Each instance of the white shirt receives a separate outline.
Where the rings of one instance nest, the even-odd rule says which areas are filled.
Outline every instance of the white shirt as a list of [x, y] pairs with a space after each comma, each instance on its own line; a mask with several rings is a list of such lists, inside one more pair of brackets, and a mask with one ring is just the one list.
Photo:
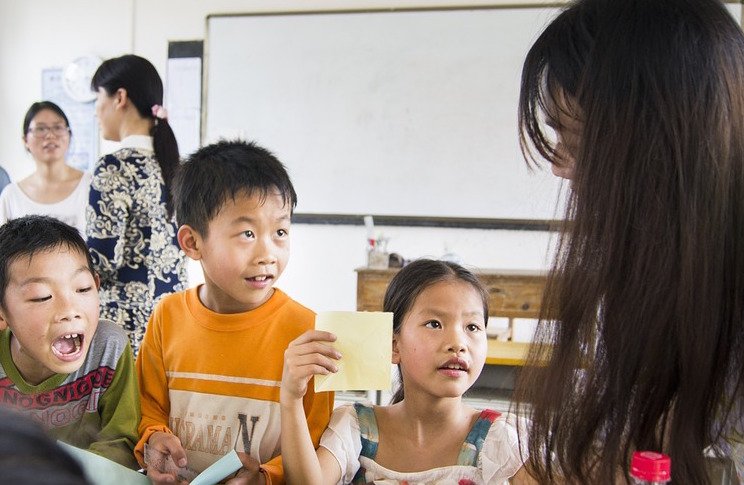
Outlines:
[[[341, 470], [342, 477], [338, 483], [351, 483], [361, 466], [365, 469], [365, 483], [392, 485], [407, 484], [411, 485], [472, 483], [477, 485], [488, 484], [504, 484], [519, 471], [527, 457], [527, 421], [512, 414], [500, 415], [492, 423], [484, 440], [475, 466], [461, 465], [444, 466], [420, 472], [400, 472], [383, 467], [372, 459], [362, 456], [362, 447], [359, 419], [353, 405], [339, 406], [334, 410], [327, 428], [321, 438], [320, 445], [328, 450], [336, 459]], [[376, 420], [373, 425], [374, 442], [379, 440]], [[524, 455], [520, 456], [520, 439]], [[517, 427], [521, 428], [518, 435]]]
[[132, 148], [150, 151], [154, 151], [153, 144], [153, 138], [149, 136], [143, 135], [131, 135], [124, 138], [120, 141], [120, 148]]
[[0, 195], [0, 225], [10, 220], [28, 215], [44, 215], [53, 217], [78, 229], [81, 235], [85, 237], [86, 216], [85, 215], [92, 176], [89, 172], [84, 172], [77, 186], [69, 196], [58, 202], [49, 204], [36, 202], [29, 198], [20, 188], [17, 183], [12, 183], [6, 186]]

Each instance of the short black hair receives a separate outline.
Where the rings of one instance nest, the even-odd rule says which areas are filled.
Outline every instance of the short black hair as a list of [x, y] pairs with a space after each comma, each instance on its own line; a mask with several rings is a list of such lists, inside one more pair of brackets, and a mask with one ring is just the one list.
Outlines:
[[0, 227], [0, 303], [4, 303], [4, 297], [9, 281], [9, 265], [18, 258], [26, 256], [31, 257], [38, 252], [63, 247], [78, 251], [85, 256], [88, 268], [93, 275], [94, 271], [91, 257], [87, 246], [77, 229], [52, 217], [36, 215], [30, 215], [8, 221]]
[[[25, 137], [29, 130], [30, 124], [34, 117], [40, 112], [46, 110], [52, 111], [64, 120], [66, 126], [70, 129], [70, 124], [68, 118], [62, 109], [58, 105], [53, 102], [44, 100], [46, 101], [34, 102], [27, 111], [23, 123], [23, 136]], [[72, 131], [70, 130], [70, 136], [72, 136]]]
[[222, 140], [216, 143], [203, 147], [192, 154], [178, 169], [174, 180], [173, 197], [178, 225], [187, 224], [206, 237], [209, 221], [214, 218], [229, 198], [244, 194], [250, 196], [257, 194], [264, 198], [274, 191], [278, 191], [282, 197], [285, 204], [293, 211], [297, 202], [297, 196], [285, 167], [271, 152], [253, 142]]

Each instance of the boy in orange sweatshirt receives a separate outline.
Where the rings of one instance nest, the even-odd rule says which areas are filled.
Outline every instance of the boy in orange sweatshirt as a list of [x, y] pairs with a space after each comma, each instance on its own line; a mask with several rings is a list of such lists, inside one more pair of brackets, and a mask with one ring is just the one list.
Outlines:
[[[200, 472], [234, 448], [241, 456], [244, 468], [237, 472], [240, 483], [284, 483], [280, 444], [280, 417], [279, 398], [284, 352], [290, 342], [315, 325], [313, 313], [273, 286], [288, 262], [290, 221], [297, 197], [285, 168], [270, 152], [252, 143], [223, 141], [197, 150], [177, 172], [172, 192], [179, 226], [178, 241], [187, 256], [199, 261], [204, 272], [205, 284], [162, 298], [152, 314], [136, 363], [141, 395], [142, 420], [139, 429], [141, 437], [134, 453], [144, 465], [144, 443], [161, 453], [170, 454], [176, 464]], [[316, 446], [333, 409], [333, 394], [308, 392], [303, 403], [312, 439]], [[154, 483], [168, 482], [178, 478], [150, 467], [148, 474]]]

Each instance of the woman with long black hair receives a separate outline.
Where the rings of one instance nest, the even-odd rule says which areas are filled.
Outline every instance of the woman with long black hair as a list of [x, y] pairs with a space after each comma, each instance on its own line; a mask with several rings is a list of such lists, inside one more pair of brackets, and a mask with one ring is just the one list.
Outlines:
[[101, 316], [117, 323], [129, 332], [133, 349], [136, 354], [148, 320], [156, 302], [162, 295], [185, 289], [186, 275], [184, 256], [177, 243], [170, 191], [173, 174], [179, 163], [178, 147], [163, 105], [163, 84], [154, 66], [146, 59], [131, 54], [104, 61], [93, 76], [91, 87], [97, 92], [96, 111], [103, 137], [108, 140], [120, 142], [121, 148], [114, 153], [103, 156], [96, 165], [91, 186], [87, 216], [87, 234], [94, 265], [101, 278]]
[[523, 149], [531, 160], [546, 159], [556, 175], [570, 179], [570, 196], [560, 245], [545, 297], [546, 317], [539, 326], [529, 365], [522, 372], [517, 398], [532, 416], [529, 467], [540, 483], [615, 483], [626, 474], [632, 452], [651, 449], [671, 455], [674, 483], [708, 483], [703, 452], [711, 446], [730, 456], [744, 456], [744, 246], [744, 32], [719, 0], [579, 0], [569, 5], [536, 40], [524, 63], [519, 115]]

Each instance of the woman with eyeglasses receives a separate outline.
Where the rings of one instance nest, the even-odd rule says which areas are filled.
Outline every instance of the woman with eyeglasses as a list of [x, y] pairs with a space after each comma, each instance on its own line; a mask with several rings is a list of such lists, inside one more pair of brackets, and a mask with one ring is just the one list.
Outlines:
[[65, 158], [70, 144], [71, 134], [68, 118], [59, 106], [49, 101], [34, 102], [26, 113], [23, 124], [23, 140], [26, 150], [34, 159], [36, 170], [29, 176], [16, 183], [12, 183], [4, 188], [0, 197], [0, 223], [4, 223], [8, 220], [31, 214], [52, 216], [76, 228], [84, 235], [86, 220], [85, 214], [91, 180], [91, 175], [67, 165]]

